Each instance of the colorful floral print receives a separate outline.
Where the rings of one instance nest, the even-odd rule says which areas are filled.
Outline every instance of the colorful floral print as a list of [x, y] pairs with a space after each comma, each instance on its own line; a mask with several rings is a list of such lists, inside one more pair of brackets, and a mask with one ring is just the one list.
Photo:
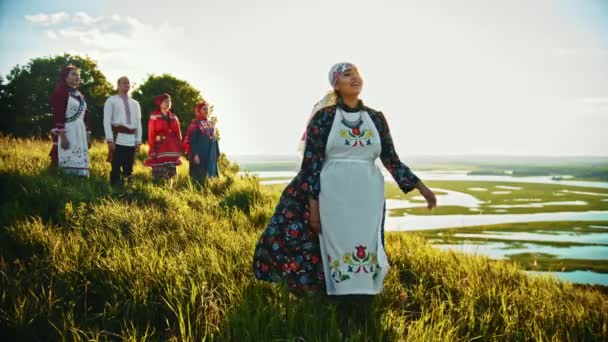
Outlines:
[[345, 145], [349, 145], [353, 147], [358, 147], [356, 146], [364, 147], [372, 144], [372, 139], [374, 135], [372, 130], [361, 129], [357, 127], [358, 128], [354, 128], [346, 130], [340, 130], [340, 136], [345, 139]]

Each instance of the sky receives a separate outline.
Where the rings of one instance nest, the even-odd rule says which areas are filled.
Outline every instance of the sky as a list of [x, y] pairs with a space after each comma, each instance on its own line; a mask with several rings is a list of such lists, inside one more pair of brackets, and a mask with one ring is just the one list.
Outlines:
[[313, 104], [330, 89], [326, 73], [335, 62], [348, 61], [358, 66], [366, 82], [361, 97], [365, 104], [386, 114], [398, 153], [406, 160], [408, 155], [608, 155], [608, 15], [608, 0], [504, 0], [416, 1], [248, 0], [96, 1], [0, 0], [0, 75], [6, 75], [16, 64], [26, 64], [31, 58], [69, 53], [91, 56], [112, 84], [122, 74], [141, 84], [149, 74], [168, 73], [192, 83], [214, 106], [222, 136], [221, 149], [228, 154], [296, 154], [300, 137]]

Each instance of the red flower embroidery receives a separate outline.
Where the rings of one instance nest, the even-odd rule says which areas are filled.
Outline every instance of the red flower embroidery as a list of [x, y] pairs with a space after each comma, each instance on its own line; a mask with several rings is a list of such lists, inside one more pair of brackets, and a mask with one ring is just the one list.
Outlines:
[[289, 268], [293, 271], [298, 271], [296, 270], [300, 267], [299, 266], [296, 262], [292, 261], [289, 265]]
[[265, 264], [261, 264], [261, 266], [260, 267], [263, 272], [268, 272], [269, 268], [269, 266]]
[[314, 264], [318, 264], [320, 260], [320, 258], [318, 256], [314, 255], [312, 257], [312, 263]]
[[286, 211], [285, 216], [286, 218], [290, 219], [294, 216], [292, 212], [290, 211]]
[[353, 128], [352, 131], [355, 136], [359, 136], [361, 132], [360, 129], [361, 128]]
[[366, 247], [362, 246], [359, 246], [355, 247], [357, 251], [356, 250], [356, 254], [357, 258], [362, 259], [366, 256]]
[[297, 237], [299, 235], [299, 231], [297, 230], [292, 230], [294, 229], [290, 230], [290, 235], [294, 237]]

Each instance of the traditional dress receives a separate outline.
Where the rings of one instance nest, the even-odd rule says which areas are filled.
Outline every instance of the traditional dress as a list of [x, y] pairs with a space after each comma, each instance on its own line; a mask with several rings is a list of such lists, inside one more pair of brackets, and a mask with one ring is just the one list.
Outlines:
[[[84, 96], [77, 90], [66, 85], [59, 85], [51, 97], [51, 105], [53, 112], [54, 122], [54, 126], [51, 132], [53, 136], [53, 146], [49, 155], [51, 158], [51, 165], [60, 167], [64, 172], [81, 176], [89, 176], [89, 156], [88, 152], [89, 144], [89, 136], [90, 132], [87, 128], [86, 122], [87, 112], [87, 105]], [[66, 149], [61, 148], [62, 139], [59, 133], [63, 132], [65, 137], [69, 143], [69, 147]], [[62, 72], [61, 80], [66, 79]]]
[[[384, 210], [384, 182], [381, 172], [374, 163], [378, 156], [404, 193], [411, 191], [419, 180], [406, 165], [401, 162], [395, 151], [389, 129], [383, 114], [361, 104], [354, 111], [343, 104], [339, 97], [336, 104], [320, 109], [314, 113], [307, 128], [305, 149], [300, 171], [283, 192], [274, 214], [256, 246], [253, 263], [254, 273], [258, 279], [275, 282], [285, 281], [291, 290], [301, 293], [323, 291], [329, 294], [375, 294], [381, 291], [384, 277], [389, 269], [382, 241]], [[317, 235], [309, 230], [309, 197], [319, 200], [321, 224], [321, 234]]]
[[[209, 120], [205, 119], [194, 119], [188, 128], [184, 141], [184, 149], [189, 161], [189, 172], [191, 177], [198, 182], [202, 182], [207, 177], [218, 177], [218, 169], [217, 164], [220, 153], [217, 138], [215, 132], [215, 128]], [[197, 165], [194, 160], [194, 156], [198, 156], [200, 161]]]
[[108, 157], [108, 161], [111, 163], [112, 169], [110, 173], [110, 183], [114, 185], [119, 184], [122, 178], [131, 178], [135, 156], [135, 147], [141, 145], [142, 134], [141, 119], [141, 111], [139, 103], [128, 96], [114, 95], [107, 99], [104, 106], [104, 130], [107, 142], [113, 142], [115, 145], [114, 150]]
[[170, 112], [165, 115], [157, 108], [150, 117], [148, 127], [148, 142], [149, 146], [148, 157], [144, 164], [152, 168], [152, 172], [153, 178], [158, 179], [164, 178], [167, 179], [176, 176], [176, 166], [181, 165], [180, 155], [182, 150], [181, 145], [182, 138], [180, 126], [177, 116]]

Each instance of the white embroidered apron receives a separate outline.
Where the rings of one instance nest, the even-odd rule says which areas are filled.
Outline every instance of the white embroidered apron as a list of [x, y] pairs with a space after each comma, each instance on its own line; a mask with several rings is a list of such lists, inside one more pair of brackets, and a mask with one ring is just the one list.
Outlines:
[[83, 176], [88, 176], [89, 172], [89, 164], [88, 147], [86, 127], [84, 121], [84, 114], [86, 110], [86, 103], [84, 99], [77, 90], [75, 93], [69, 96], [66, 110], [65, 121], [65, 136], [69, 143], [69, 148], [64, 150], [61, 146], [61, 136], [58, 137], [58, 165], [67, 173]]
[[376, 294], [381, 292], [384, 280], [389, 268], [387, 257], [381, 241], [381, 228], [384, 212], [384, 177], [375, 162], [381, 151], [380, 136], [366, 110], [355, 113], [346, 112], [338, 107], [327, 142], [324, 164], [320, 175], [321, 189], [319, 196], [319, 202], [321, 225], [320, 244], [323, 260], [327, 294], [332, 295], [361, 294]]

